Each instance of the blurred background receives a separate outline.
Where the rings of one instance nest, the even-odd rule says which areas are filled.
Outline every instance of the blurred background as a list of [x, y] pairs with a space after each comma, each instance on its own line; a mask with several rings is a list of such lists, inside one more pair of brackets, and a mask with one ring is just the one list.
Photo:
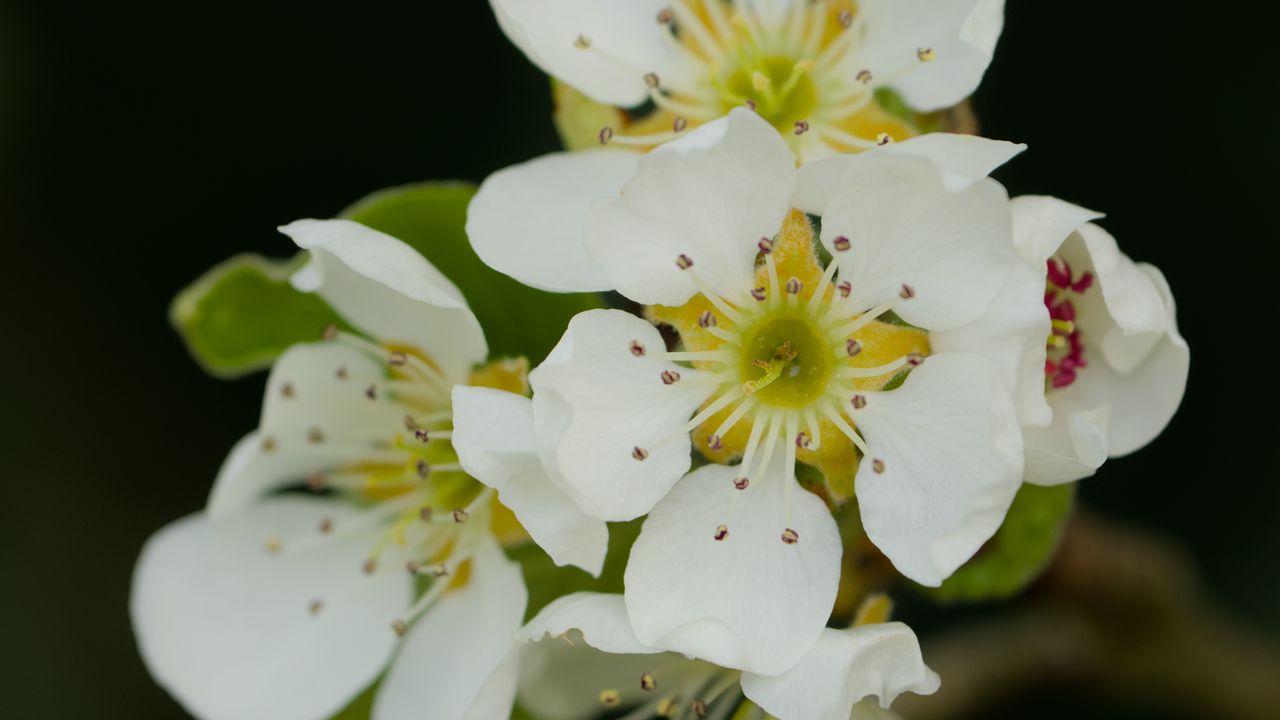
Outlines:
[[[227, 448], [256, 423], [263, 376], [228, 383], [209, 378], [193, 363], [165, 318], [172, 295], [212, 265], [241, 250], [287, 257], [293, 246], [273, 228], [294, 218], [330, 216], [376, 188], [431, 178], [479, 180], [500, 167], [557, 149], [546, 78], [504, 40], [485, 2], [352, 3], [222, 0], [215, 2], [0, 0], [0, 239], [3, 243], [3, 473], [0, 524], [0, 718], [182, 718], [183, 710], [149, 679], [136, 652], [126, 612], [132, 562], [148, 534], [200, 506]], [[986, 135], [1028, 143], [1032, 149], [998, 174], [1014, 193], [1050, 193], [1110, 214], [1105, 223], [1130, 256], [1162, 267], [1175, 291], [1183, 333], [1194, 349], [1190, 385], [1180, 414], [1160, 439], [1135, 457], [1112, 461], [1079, 489], [1080, 518], [1068, 532], [1058, 564], [1022, 598], [988, 608], [944, 610], [904, 597], [900, 616], [921, 630], [928, 659], [957, 690], [950, 708], [920, 706], [919, 717], [1278, 718], [1276, 652], [1280, 629], [1280, 474], [1276, 470], [1276, 383], [1269, 373], [1273, 300], [1277, 147], [1274, 120], [1274, 67], [1259, 3], [1008, 2], [1008, 22], [993, 65], [974, 102]]]

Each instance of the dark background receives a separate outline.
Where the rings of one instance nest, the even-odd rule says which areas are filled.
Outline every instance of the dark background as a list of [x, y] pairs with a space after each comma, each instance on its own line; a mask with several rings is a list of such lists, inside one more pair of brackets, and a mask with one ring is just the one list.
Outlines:
[[[256, 422], [262, 377], [230, 383], [210, 379], [191, 361], [165, 319], [171, 296], [208, 267], [240, 250], [286, 256], [293, 246], [272, 228], [298, 217], [331, 216], [372, 189], [429, 178], [480, 179], [499, 167], [556, 149], [546, 79], [504, 40], [484, 2], [347, 3], [224, 0], [215, 2], [1, 0], [0, 5], [0, 239], [3, 243], [3, 468], [0, 539], [0, 717], [182, 717], [181, 710], [146, 676], [133, 644], [125, 610], [133, 560], [149, 532], [201, 505], [224, 452]], [[1009, 0], [1008, 23], [993, 66], [975, 100], [987, 136], [1027, 142], [1032, 149], [999, 174], [1014, 193], [1051, 193], [1111, 214], [1106, 223], [1130, 255], [1163, 268], [1179, 302], [1180, 325], [1194, 350], [1190, 386], [1180, 414], [1158, 441], [1135, 457], [1111, 462], [1081, 488], [1085, 507], [1154, 532], [1189, 551], [1211, 597], [1254, 632], [1280, 637], [1275, 398], [1269, 355], [1275, 345], [1272, 285], [1277, 150], [1270, 105], [1276, 71], [1259, 3], [1215, 3]], [[1048, 689], [1017, 700], [1015, 709], [1043, 717], [1092, 706], [1087, 694]]]

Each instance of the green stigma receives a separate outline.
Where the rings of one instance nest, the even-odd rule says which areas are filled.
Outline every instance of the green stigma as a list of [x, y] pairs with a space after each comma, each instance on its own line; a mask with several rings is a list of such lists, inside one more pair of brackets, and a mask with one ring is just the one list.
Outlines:
[[738, 61], [734, 67], [713, 76], [713, 83], [719, 92], [722, 105], [727, 113], [730, 108], [753, 103], [757, 113], [781, 131], [791, 130], [797, 122], [808, 120], [818, 103], [817, 92], [809, 72], [811, 62], [773, 55], [763, 56], [744, 51], [739, 53]]
[[742, 339], [739, 369], [743, 381], [743, 392], [768, 405], [789, 408], [806, 408], [826, 392], [834, 367], [834, 356], [821, 334], [801, 308], [786, 308], [765, 316], [746, 330]]

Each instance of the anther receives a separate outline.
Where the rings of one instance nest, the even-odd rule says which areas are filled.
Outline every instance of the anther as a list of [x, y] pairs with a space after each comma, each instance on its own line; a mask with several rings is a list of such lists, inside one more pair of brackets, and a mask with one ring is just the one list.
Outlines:
[[614, 135], [614, 131], [610, 126], [605, 126], [600, 129], [598, 136], [599, 142], [602, 145], [607, 145], [612, 139]]
[[273, 536], [269, 536], [264, 542], [264, 546], [267, 551], [272, 554], [278, 554], [282, 549], [282, 544], [280, 538]]
[[591, 47], [591, 40], [583, 34], [578, 34], [574, 42], [574, 48], [585, 50]]
[[925, 357], [922, 353], [914, 352], [908, 354], [905, 358], [907, 364], [912, 367], [918, 367], [925, 361]]
[[757, 108], [757, 105], [755, 101], [751, 99], [747, 99], [745, 103], [744, 102], [744, 107], [754, 112]]
[[431, 469], [430, 464], [424, 459], [420, 458], [416, 461], [415, 468], [417, 473], [421, 478], [425, 478], [429, 476]]
[[876, 458], [878, 459], [873, 459], [872, 468], [874, 472], [878, 474], [882, 474], [885, 470], [885, 464], [883, 460]]
[[636, 446], [634, 446], [631, 455], [637, 461], [645, 461], [649, 456], [649, 452], [643, 448]]
[[407, 572], [411, 575], [416, 575], [420, 572], [421, 567], [419, 563], [413, 560], [406, 562], [406, 568]]
[[641, 689], [645, 691], [651, 691], [657, 689], [657, 682], [653, 675], [646, 672], [641, 675], [640, 684]]
[[647, 86], [652, 89], [657, 89], [661, 83], [659, 77], [656, 73], [651, 72], [644, 74], [644, 80]]
[[699, 326], [703, 328], [715, 327], [718, 323], [718, 321], [714, 313], [708, 310], [700, 314], [698, 321]]
[[419, 517], [424, 522], [429, 522], [432, 520], [434, 511], [432, 507], [428, 506], [425, 506], [419, 509]]
[[802, 135], [811, 129], [808, 121], [802, 120], [794, 122], [794, 134], [798, 136]]
[[657, 22], [661, 25], [669, 25], [673, 20], [673, 12], [668, 8], [663, 8], [657, 15]]
[[866, 407], [867, 401], [864, 395], [859, 394], [852, 396], [851, 403], [854, 409], [862, 409]]
[[664, 698], [658, 705], [656, 709], [658, 717], [667, 718], [674, 718], [679, 711], [680, 706], [677, 700], [673, 698]]
[[717, 541], [722, 541], [728, 536], [729, 532], [727, 526], [722, 524], [717, 527], [713, 537]]
[[765, 287], [756, 287], [751, 290], [751, 295], [755, 300], [763, 302], [767, 299], [767, 291]]
[[263, 439], [261, 447], [263, 451], [269, 453], [274, 451], [278, 445], [273, 437], [268, 436]]
[[870, 70], [862, 69], [856, 76], [857, 81], [865, 85], [869, 85], [873, 79], [873, 75]]
[[851, 242], [849, 238], [843, 235], [838, 237], [833, 241], [833, 245], [836, 250], [840, 252], [844, 252], [849, 250], [851, 246]]
[[324, 605], [322, 601], [318, 599], [314, 599], [309, 603], [308, 610], [310, 615], [315, 616], [319, 614], [323, 609]]
[[317, 428], [311, 428], [308, 432], [307, 439], [310, 444], [321, 444], [324, 440], [323, 432]]
[[282, 385], [281, 389], [281, 393], [282, 397], [287, 398], [291, 398], [295, 396], [295, 391], [294, 387], [291, 383], [287, 382]]
[[606, 707], [617, 707], [621, 702], [621, 697], [619, 692], [614, 689], [606, 689], [600, 691], [598, 698], [600, 703]]
[[784, 544], [793, 545], [798, 542], [798, 533], [794, 530], [790, 528], [786, 528], [781, 535], [781, 539]]
[[322, 339], [328, 341], [336, 339], [338, 332], [337, 326], [333, 324], [330, 324], [325, 326], [322, 332]]
[[707, 716], [708, 712], [708, 707], [706, 702], [703, 699], [699, 698], [693, 701], [691, 705], [693, 711], [697, 717], [702, 718]]
[[922, 62], [931, 62], [936, 59], [936, 52], [931, 48], [919, 48], [917, 51], [917, 57]]
[[676, 264], [679, 269], [684, 270], [691, 268], [694, 264], [693, 260], [688, 255], [680, 254], [676, 260]]
[[403, 620], [397, 619], [390, 625], [398, 637], [403, 637], [407, 634], [408, 626]]
[[841, 10], [837, 16], [837, 21], [842, 29], [848, 29], [853, 24], [853, 13], [848, 10]]
[[330, 518], [326, 517], [321, 520], [319, 527], [319, 531], [323, 534], [327, 534], [331, 532], [334, 526], [334, 521]]
[[893, 136], [888, 133], [883, 132], [878, 134], [876, 142], [878, 146], [883, 146], [894, 142]]
[[372, 575], [377, 570], [378, 564], [376, 558], [369, 558], [364, 561], [362, 565], [362, 571], [367, 575]]
[[710, 450], [717, 451], [723, 449], [723, 442], [721, 436], [717, 435], [711, 435], [706, 442]]
[[917, 295], [913, 287], [907, 284], [903, 284], [899, 294], [902, 299], [907, 300], [912, 299]]
[[466, 510], [459, 508], [452, 511], [452, 516], [455, 523], [464, 523], [469, 519], [470, 515]]
[[847, 281], [842, 281], [837, 284], [836, 288], [842, 298], [847, 298], [850, 296], [852, 289], [851, 283]]
[[365, 390], [365, 396], [370, 400], [376, 400], [377, 395], [376, 384], [371, 383]]
[[791, 277], [785, 284], [785, 291], [789, 294], [794, 295], [798, 295], [802, 289], [803, 285], [799, 279], [795, 277]]
[[630, 343], [629, 348], [632, 355], [636, 357], [641, 357], [645, 355], [646, 351], [644, 345], [633, 339]]
[[737, 478], [733, 482], [734, 487], [739, 490], [745, 490], [749, 486], [750, 482], [749, 478], [745, 477]]
[[795, 439], [796, 446], [801, 449], [807, 449], [812, 445], [812, 441], [811, 437], [807, 431], [801, 431], [797, 435]]
[[335, 371], [335, 377], [341, 380], [347, 379], [348, 375], [347, 370], [345, 366], [339, 366]]
[[681, 115], [674, 118], [672, 125], [673, 132], [680, 133], [684, 131], [687, 127], [687, 119]]
[[761, 238], [757, 245], [759, 252], [765, 255], [771, 254], [777, 244], [771, 238]]
[[414, 433], [416, 439], [424, 443], [429, 442], [430, 437], [429, 432], [425, 429], [418, 428], [420, 429], [415, 430]]
[[677, 382], [681, 379], [681, 375], [678, 372], [670, 370], [664, 370], [661, 375], [662, 382], [666, 385], [671, 385]]
[[391, 367], [403, 367], [407, 362], [407, 355], [403, 352], [399, 351], [395, 351], [389, 354], [388, 363]]
[[324, 476], [319, 473], [313, 473], [307, 477], [306, 481], [309, 489], [314, 492], [320, 492], [325, 490], [327, 484]]
[[846, 352], [849, 357], [854, 357], [861, 353], [863, 349], [863, 344], [858, 339], [849, 339], [846, 343]]

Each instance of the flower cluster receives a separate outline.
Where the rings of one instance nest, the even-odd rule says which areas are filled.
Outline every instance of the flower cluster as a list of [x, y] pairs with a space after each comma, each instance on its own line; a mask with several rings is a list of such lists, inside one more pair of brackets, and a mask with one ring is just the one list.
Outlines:
[[[411, 245], [351, 220], [303, 220], [282, 228], [310, 258], [290, 279], [296, 291], [320, 298], [337, 320], [274, 359], [259, 425], [228, 455], [204, 511], [163, 529], [146, 545], [135, 576], [131, 610], [143, 656], [156, 679], [199, 718], [326, 718], [368, 690], [373, 718], [506, 719], [516, 703], [538, 718], [584, 720], [621, 707], [632, 717], [727, 717], [753, 704], [781, 720], [845, 720], [870, 697], [886, 708], [899, 693], [932, 694], [939, 686], [910, 627], [892, 620], [885, 595], [858, 592], [848, 612], [846, 554], [861, 538], [915, 584], [939, 587], [999, 531], [1023, 482], [1048, 486], [1077, 480], [1153, 440], [1178, 409], [1190, 361], [1163, 275], [1126, 257], [1092, 212], [1050, 197], [1010, 197], [990, 173], [1026, 149], [1020, 144], [925, 130], [927, 114], [957, 105], [975, 89], [991, 58], [1004, 16], [1002, 0], [644, 0], [490, 0], [499, 24], [534, 63], [616, 119], [596, 134], [608, 148], [554, 154], [492, 174], [470, 201], [465, 228], [472, 249], [490, 268], [546, 293], [592, 293], [610, 300], [571, 317], [551, 351], [530, 372], [524, 358], [494, 358], [462, 291]], [[554, 562], [601, 576], [610, 553], [610, 525], [643, 518], [638, 538], [618, 551], [622, 584], [565, 594], [513, 559], [530, 542]], [[531, 590], [556, 600], [530, 608]]]

